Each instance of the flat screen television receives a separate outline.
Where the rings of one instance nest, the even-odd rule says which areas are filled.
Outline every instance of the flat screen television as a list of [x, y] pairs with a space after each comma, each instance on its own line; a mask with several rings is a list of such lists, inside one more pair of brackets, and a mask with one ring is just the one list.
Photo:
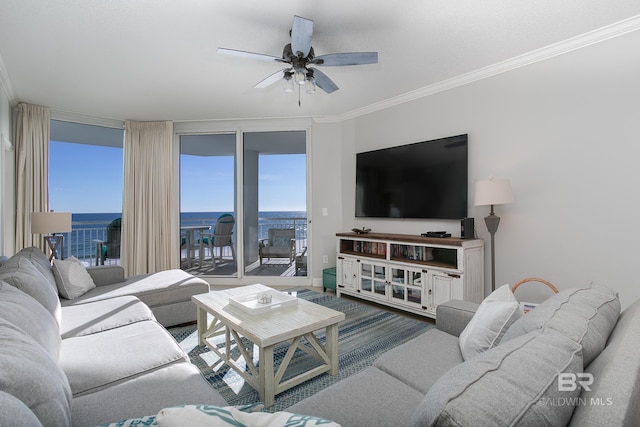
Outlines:
[[467, 134], [365, 152], [356, 153], [356, 196], [355, 213], [356, 217], [401, 218], [457, 219], [467, 217], [468, 155], [468, 141]]

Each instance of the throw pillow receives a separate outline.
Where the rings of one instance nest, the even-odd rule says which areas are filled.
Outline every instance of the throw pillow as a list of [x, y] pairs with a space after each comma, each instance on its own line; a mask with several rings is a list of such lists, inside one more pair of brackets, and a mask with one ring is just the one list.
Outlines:
[[301, 426], [309, 427], [313, 426], [340, 427], [340, 425], [324, 419], [307, 415], [301, 415], [285, 412], [268, 413], [264, 412], [246, 412], [232, 406], [224, 407], [219, 407], [208, 405], [188, 405], [180, 407], [163, 408], [156, 416], [156, 422], [159, 427], [182, 427], [187, 425], [193, 427], [230, 426], [228, 427], [249, 426], [274, 427]]
[[592, 283], [588, 288], [573, 288], [562, 291], [554, 295], [539, 305], [525, 316], [517, 320], [504, 336], [502, 340], [504, 342], [537, 329], [548, 328], [555, 330], [581, 344], [583, 348], [583, 354], [584, 366], [588, 366], [600, 353], [604, 349], [610, 334], [615, 326], [619, 316], [621, 308], [618, 293], [604, 286]]
[[431, 387], [414, 413], [410, 422], [411, 426], [553, 426], [568, 425], [581, 391], [579, 387], [560, 387], [560, 374], [575, 375], [582, 372], [581, 346], [572, 340], [552, 330], [544, 331], [538, 330], [499, 345], [481, 354], [469, 361], [458, 365], [447, 372]]
[[80, 261], [73, 256], [64, 260], [54, 259], [53, 264], [53, 270], [59, 292], [62, 297], [68, 299], [75, 299], [96, 287], [95, 283]]
[[523, 313], [509, 286], [506, 284], [496, 290], [486, 298], [480, 305], [469, 323], [461, 333], [459, 339], [460, 348], [464, 359], [468, 360], [481, 353], [497, 345], [507, 330]]

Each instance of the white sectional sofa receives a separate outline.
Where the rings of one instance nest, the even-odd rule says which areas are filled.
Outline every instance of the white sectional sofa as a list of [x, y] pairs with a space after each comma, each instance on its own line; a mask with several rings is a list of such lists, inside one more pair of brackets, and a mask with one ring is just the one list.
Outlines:
[[47, 257], [38, 248], [27, 248], [12, 256], [0, 269], [0, 425], [41, 426], [92, 426], [155, 413], [165, 407], [187, 404], [227, 405], [221, 395], [213, 390], [169, 333], [158, 321], [158, 316], [167, 325], [195, 319], [195, 309], [184, 303], [195, 293], [209, 292], [207, 283], [180, 271], [171, 271], [125, 280], [118, 268], [98, 268], [93, 275], [97, 286], [76, 299], [60, 301], [55, 277]]

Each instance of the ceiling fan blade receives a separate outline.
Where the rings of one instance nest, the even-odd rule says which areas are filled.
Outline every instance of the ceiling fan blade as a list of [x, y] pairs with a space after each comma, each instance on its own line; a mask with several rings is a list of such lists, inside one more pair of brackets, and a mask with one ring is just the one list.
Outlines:
[[282, 58], [274, 56], [243, 51], [231, 49], [223, 48], [218, 48], [217, 52], [221, 54], [229, 55], [234, 56], [251, 59], [254, 59], [271, 62], [275, 61], [278, 62], [284, 62]]
[[313, 68], [313, 75], [315, 79], [316, 86], [320, 88], [329, 94], [334, 92], [339, 89], [337, 85], [327, 76], [318, 69]]
[[293, 53], [297, 55], [300, 51], [303, 58], [308, 56], [311, 46], [311, 41], [313, 33], [313, 21], [308, 19], [297, 16], [295, 15], [291, 32], [291, 45]]
[[359, 65], [366, 64], [373, 64], [378, 63], [378, 52], [354, 52], [352, 53], [339, 53], [317, 56], [313, 61], [314, 65], [333, 66]]
[[281, 70], [280, 70], [264, 79], [252, 87], [255, 88], [259, 88], [257, 89], [265, 88], [273, 84], [278, 81], [284, 77], [284, 72], [288, 69], [286, 68]]

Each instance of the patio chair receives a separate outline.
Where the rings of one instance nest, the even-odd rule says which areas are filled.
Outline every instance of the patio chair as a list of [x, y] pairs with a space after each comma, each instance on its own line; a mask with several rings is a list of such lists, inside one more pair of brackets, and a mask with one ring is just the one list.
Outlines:
[[218, 217], [212, 233], [202, 233], [201, 237], [202, 243], [208, 247], [211, 258], [213, 268], [216, 269], [215, 253], [214, 249], [219, 247], [219, 261], [222, 262], [223, 258], [223, 248], [228, 246], [230, 248], [233, 261], [235, 264], [236, 260], [235, 251], [232, 240], [233, 229], [235, 224], [235, 218], [230, 214], [223, 214]]
[[295, 259], [296, 265], [296, 276], [307, 275], [307, 254], [306, 256], [307, 247], [304, 247], [304, 248], [301, 254], [296, 255]]
[[116, 259], [120, 258], [121, 232], [121, 218], [117, 218], [108, 224], [106, 232], [107, 241], [95, 240], [96, 246], [96, 264], [104, 265], [106, 258]]
[[259, 245], [259, 251], [260, 265], [263, 265], [263, 258], [289, 258], [289, 267], [293, 263], [295, 252], [295, 229], [268, 229], [268, 239], [261, 239]]

